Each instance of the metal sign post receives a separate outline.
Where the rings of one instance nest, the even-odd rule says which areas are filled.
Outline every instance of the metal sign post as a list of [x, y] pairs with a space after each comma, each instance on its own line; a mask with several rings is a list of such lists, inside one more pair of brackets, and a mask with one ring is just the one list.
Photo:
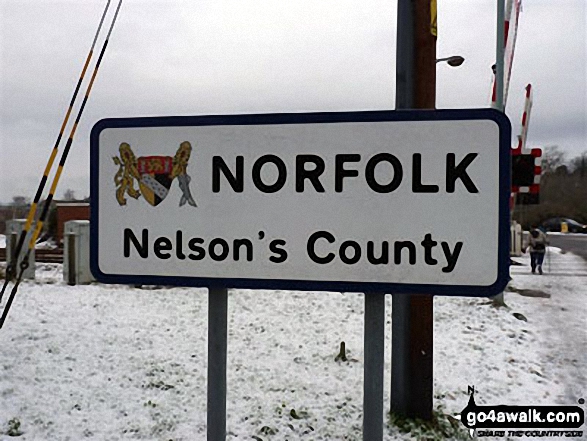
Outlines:
[[207, 385], [207, 441], [224, 441], [226, 437], [226, 400], [227, 390], [226, 386], [227, 366], [227, 325], [228, 289], [217, 288], [209, 288], [208, 305], [208, 362]]
[[363, 440], [375, 441], [383, 439], [383, 423], [384, 359], [385, 325], [385, 293], [365, 293], [364, 336], [364, 382], [363, 419]]

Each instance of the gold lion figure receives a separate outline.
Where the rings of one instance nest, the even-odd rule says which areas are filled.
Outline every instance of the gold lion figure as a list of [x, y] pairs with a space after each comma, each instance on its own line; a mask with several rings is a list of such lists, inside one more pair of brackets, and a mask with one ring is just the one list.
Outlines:
[[137, 200], [141, 194], [138, 190], [134, 188], [134, 179], [140, 180], [140, 175], [137, 168], [137, 160], [128, 143], [121, 143], [119, 149], [120, 153], [120, 157], [113, 157], [114, 163], [120, 167], [114, 178], [115, 185], [117, 186], [116, 195], [116, 199], [121, 206], [126, 205], [125, 193]]

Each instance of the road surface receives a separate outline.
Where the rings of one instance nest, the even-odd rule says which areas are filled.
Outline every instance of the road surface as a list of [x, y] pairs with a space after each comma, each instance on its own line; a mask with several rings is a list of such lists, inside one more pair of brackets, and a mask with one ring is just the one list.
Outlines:
[[563, 234], [549, 233], [548, 237], [550, 241], [550, 245], [560, 248], [567, 252], [571, 252], [580, 256], [587, 260], [587, 234]]

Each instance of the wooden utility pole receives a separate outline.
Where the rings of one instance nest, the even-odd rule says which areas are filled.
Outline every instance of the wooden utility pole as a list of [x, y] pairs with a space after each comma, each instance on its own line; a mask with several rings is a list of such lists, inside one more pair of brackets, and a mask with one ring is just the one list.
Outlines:
[[[428, 420], [432, 419], [433, 383], [433, 295], [417, 295], [395, 294], [392, 299], [392, 362], [391, 385], [391, 411], [408, 417]], [[396, 75], [396, 109], [434, 109], [436, 89], [436, 0], [398, 0], [398, 29]]]

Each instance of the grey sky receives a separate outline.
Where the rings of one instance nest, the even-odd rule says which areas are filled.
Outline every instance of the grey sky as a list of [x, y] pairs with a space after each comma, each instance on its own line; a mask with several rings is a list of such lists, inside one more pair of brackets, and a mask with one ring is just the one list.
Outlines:
[[[59, 198], [68, 187], [80, 197], [89, 195], [89, 132], [98, 119], [110, 117], [393, 109], [395, 82], [396, 0], [299, 0], [284, 2], [273, 0], [125, 0], [80, 126], [56, 194]], [[33, 197], [87, 54], [106, 0], [91, 1], [0, 0], [0, 202], [7, 202], [17, 194]], [[530, 148], [557, 144], [572, 157], [587, 149], [587, 53], [586, 2], [582, 0], [523, 0], [512, 78], [506, 112], [512, 121], [514, 139], [519, 132], [526, 84], [533, 84], [534, 101], [527, 140]], [[489, 106], [491, 69], [495, 56], [496, 0], [438, 0], [439, 19], [438, 57], [459, 54], [467, 59], [459, 69], [438, 64], [437, 108], [476, 108]], [[118, 0], [113, 0], [106, 24], [113, 13]], [[76, 105], [66, 135], [78, 110]], [[94, 60], [103, 42], [99, 39]]]

